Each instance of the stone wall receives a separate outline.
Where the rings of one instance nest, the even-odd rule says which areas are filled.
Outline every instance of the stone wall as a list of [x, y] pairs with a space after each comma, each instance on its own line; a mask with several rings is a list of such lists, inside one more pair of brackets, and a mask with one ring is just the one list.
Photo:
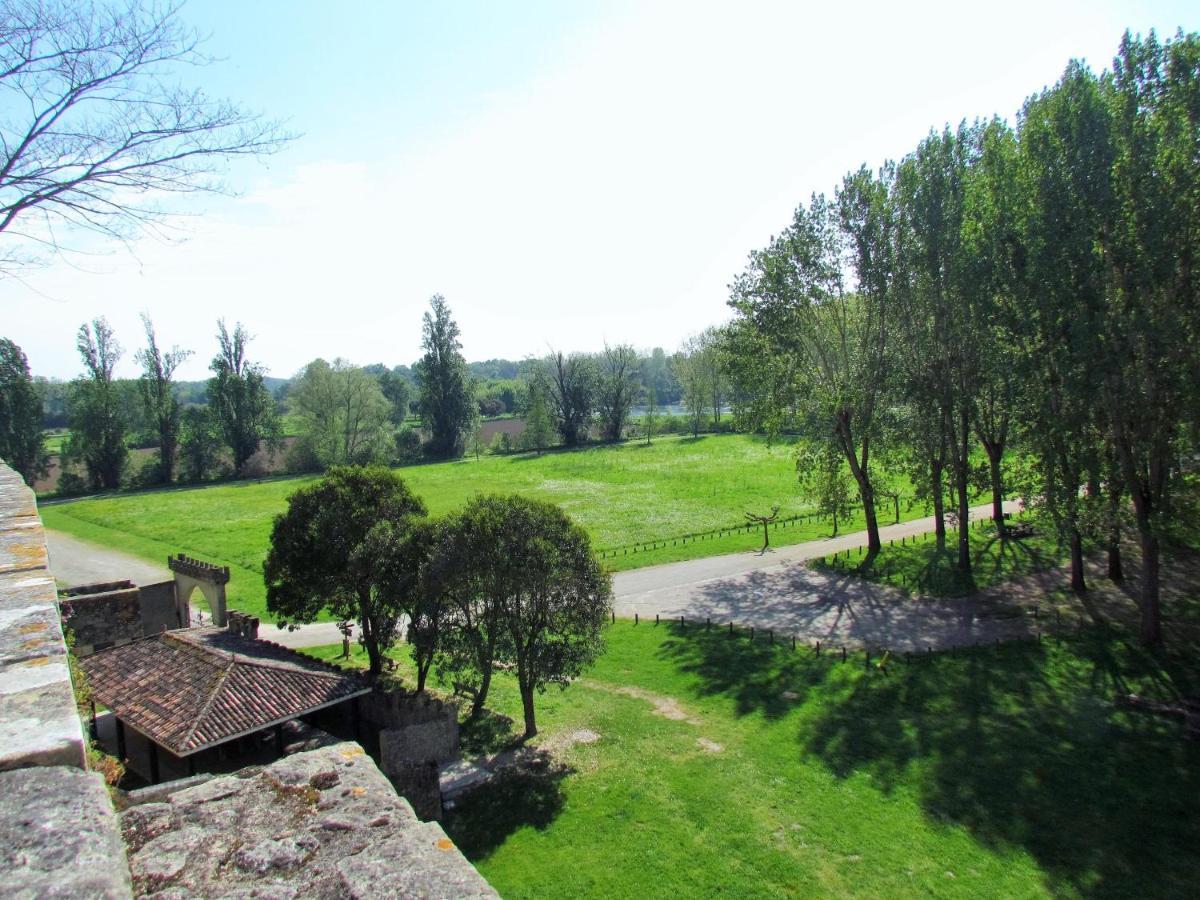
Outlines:
[[398, 795], [357, 743], [340, 743], [188, 787], [156, 802], [133, 806], [120, 814], [137, 896], [156, 894], [184, 897], [257, 896], [300, 898], [455, 897], [476, 898], [497, 896], [435, 823], [420, 822], [409, 804]]
[[83, 656], [166, 630], [176, 629], [186, 624], [179, 621], [174, 581], [139, 587], [128, 581], [79, 586], [63, 591], [59, 599], [59, 609], [64, 628], [69, 629], [73, 636], [76, 655]]
[[84, 740], [70, 679], [66, 647], [56, 605], [56, 587], [48, 566], [44, 535], [34, 496], [14, 471], [0, 463], [0, 771], [35, 765], [59, 765], [84, 766]]
[[86, 771], [85, 741], [71, 683], [66, 646], [58, 612], [55, 582], [48, 570], [44, 534], [33, 494], [13, 470], [0, 463], [0, 870], [3, 874], [0, 895], [26, 898], [67, 897], [129, 898], [129, 874], [113, 808], [100, 775]]

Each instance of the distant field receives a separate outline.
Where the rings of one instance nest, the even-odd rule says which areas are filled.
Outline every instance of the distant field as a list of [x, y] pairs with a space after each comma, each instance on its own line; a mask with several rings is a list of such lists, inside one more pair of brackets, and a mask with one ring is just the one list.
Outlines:
[[[804, 512], [796, 487], [793, 446], [741, 435], [659, 438], [651, 446], [628, 444], [541, 455], [497, 456], [409, 467], [398, 470], [435, 516], [452, 511], [480, 492], [520, 492], [556, 503], [588, 530], [598, 550], [743, 525], [745, 511], [767, 513], [778, 504], [781, 517]], [[284, 509], [287, 496], [314, 478], [308, 476], [110, 496], [43, 505], [46, 526], [157, 562], [178, 551], [234, 567], [229, 597], [233, 606], [266, 617], [261, 569], [274, 516]], [[708, 540], [678, 544], [604, 560], [613, 570], [750, 549], [760, 546], [761, 534], [742, 532]], [[772, 543], [793, 543], [829, 535], [829, 525], [813, 523], [772, 532]], [[862, 527], [861, 516], [840, 525], [843, 531]], [[905, 513], [909, 518], [924, 513], [920, 508]]]

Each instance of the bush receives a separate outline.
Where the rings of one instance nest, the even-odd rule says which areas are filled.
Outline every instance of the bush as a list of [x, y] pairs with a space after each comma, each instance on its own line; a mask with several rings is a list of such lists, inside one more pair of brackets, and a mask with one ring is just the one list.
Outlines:
[[396, 435], [396, 456], [397, 462], [404, 464], [416, 462], [422, 460], [422, 442], [419, 434], [414, 428], [404, 427]]
[[494, 454], [506, 454], [511, 453], [513, 448], [510, 436], [507, 432], [498, 432], [493, 438], [490, 449], [490, 452]]

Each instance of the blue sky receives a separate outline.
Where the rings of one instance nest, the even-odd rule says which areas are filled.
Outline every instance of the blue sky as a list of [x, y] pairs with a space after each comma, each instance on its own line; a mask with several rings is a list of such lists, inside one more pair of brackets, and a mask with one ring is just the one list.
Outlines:
[[907, 153], [930, 128], [995, 113], [1011, 117], [1026, 96], [1053, 82], [1072, 56], [1107, 67], [1123, 30], [1199, 28], [1191, 3], [840, 4], [818, 8], [800, 3], [344, 3], [190, 0], [181, 15], [211, 37], [206, 48], [221, 61], [185, 74], [194, 84], [285, 121], [302, 137], [263, 163], [241, 162], [227, 174], [237, 197], [193, 197], [173, 242], [148, 239], [80, 260], [55, 262], [21, 280], [0, 281], [1, 332], [24, 347], [36, 374], [68, 378], [78, 372], [73, 333], [84, 320], [106, 314], [128, 351], [121, 372], [133, 375], [132, 350], [142, 341], [138, 313], [149, 311], [163, 341], [196, 351], [183, 376], [204, 378], [218, 316], [244, 323], [256, 337], [252, 354], [277, 375], [289, 375], [315, 356], [407, 364], [419, 356], [420, 318], [432, 293], [444, 293], [461, 327], [468, 359], [538, 355], [550, 348], [597, 350], [607, 341], [674, 349], [689, 335], [727, 318], [726, 287], [750, 252], [786, 223], [795, 204], [815, 190], [828, 191], [846, 171]]

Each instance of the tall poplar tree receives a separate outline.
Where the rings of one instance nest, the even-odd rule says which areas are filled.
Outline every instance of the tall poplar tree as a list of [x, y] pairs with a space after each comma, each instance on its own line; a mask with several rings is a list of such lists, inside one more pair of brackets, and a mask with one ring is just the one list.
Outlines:
[[26, 357], [20, 347], [7, 338], [0, 338], [0, 457], [19, 473], [30, 486], [47, 471], [47, 458], [42, 439], [42, 402], [32, 380]]
[[465, 359], [461, 353], [460, 332], [442, 295], [434, 295], [430, 301], [430, 310], [423, 315], [422, 358], [414, 368], [418, 384], [420, 413], [428, 436], [425, 452], [436, 458], [455, 458], [464, 455], [467, 437], [471, 432], [478, 413], [474, 392]]

